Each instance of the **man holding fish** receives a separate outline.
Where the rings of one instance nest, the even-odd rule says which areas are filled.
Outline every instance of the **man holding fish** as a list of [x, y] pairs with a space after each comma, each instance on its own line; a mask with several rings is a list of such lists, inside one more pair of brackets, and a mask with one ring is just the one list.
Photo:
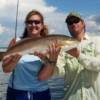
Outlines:
[[94, 43], [86, 37], [85, 29], [85, 25], [84, 21], [78, 13], [71, 12], [67, 17], [65, 21], [68, 27], [70, 33], [72, 37], [81, 42], [75, 47], [65, 52], [62, 51], [59, 56], [58, 59], [58, 68], [64, 68], [65, 72], [64, 81], [64, 95], [63, 100], [100, 100], [100, 59], [100, 49], [99, 51], [96, 47], [96, 44]]

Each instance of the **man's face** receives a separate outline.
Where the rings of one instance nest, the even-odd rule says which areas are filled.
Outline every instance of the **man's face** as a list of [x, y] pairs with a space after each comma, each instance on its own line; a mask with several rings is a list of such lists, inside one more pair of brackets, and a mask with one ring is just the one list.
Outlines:
[[73, 37], [78, 37], [76, 36], [80, 35], [80, 32], [81, 34], [83, 30], [84, 32], [84, 22], [78, 18], [77, 17], [73, 17], [69, 19], [67, 23], [69, 31]]

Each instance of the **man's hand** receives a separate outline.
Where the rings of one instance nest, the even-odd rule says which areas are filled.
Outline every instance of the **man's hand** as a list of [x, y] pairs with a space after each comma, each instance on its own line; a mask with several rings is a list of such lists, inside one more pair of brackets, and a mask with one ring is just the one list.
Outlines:
[[67, 53], [74, 57], [79, 57], [80, 52], [77, 48], [73, 48], [65, 52]]

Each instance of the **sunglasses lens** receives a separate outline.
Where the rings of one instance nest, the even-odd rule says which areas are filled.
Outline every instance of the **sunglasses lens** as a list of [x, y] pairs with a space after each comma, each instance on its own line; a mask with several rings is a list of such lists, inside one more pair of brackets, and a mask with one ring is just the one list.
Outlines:
[[35, 20], [34, 23], [36, 24], [40, 24], [42, 22], [38, 20]]
[[77, 23], [81, 20], [78, 18], [70, 18], [65, 22], [69, 25], [72, 25], [73, 23]]
[[41, 23], [41, 21], [39, 20], [30, 20], [26, 21], [27, 24], [31, 24], [32, 26], [33, 23], [36, 24], [36, 25]]

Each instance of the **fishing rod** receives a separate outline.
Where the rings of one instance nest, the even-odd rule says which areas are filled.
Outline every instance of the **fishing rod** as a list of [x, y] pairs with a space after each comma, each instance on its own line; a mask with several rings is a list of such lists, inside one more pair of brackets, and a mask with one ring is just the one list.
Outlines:
[[[15, 35], [14, 33], [15, 40], [17, 37], [17, 28], [18, 24], [17, 26], [18, 21], [18, 17], [19, 5], [19, 0], [17, 0], [17, 4], [16, 11], [16, 15], [15, 28]], [[0, 47], [0, 49], [3, 48], [4, 49], [8, 47]]]
[[[15, 29], [15, 40], [17, 37], [17, 28], [18, 24], [17, 26], [18, 21], [18, 17], [19, 5], [19, 0], [17, 0], [17, 7], [16, 12], [16, 16]], [[13, 70], [12, 73], [12, 86], [14, 89], [14, 82], [15, 77], [14, 73], [15, 75], [15, 70]]]
[[18, 17], [19, 5], [19, 0], [17, 0], [17, 5], [16, 12], [16, 16], [15, 29], [15, 38], [17, 38], [17, 28], [18, 24], [17, 26], [18, 22]]

